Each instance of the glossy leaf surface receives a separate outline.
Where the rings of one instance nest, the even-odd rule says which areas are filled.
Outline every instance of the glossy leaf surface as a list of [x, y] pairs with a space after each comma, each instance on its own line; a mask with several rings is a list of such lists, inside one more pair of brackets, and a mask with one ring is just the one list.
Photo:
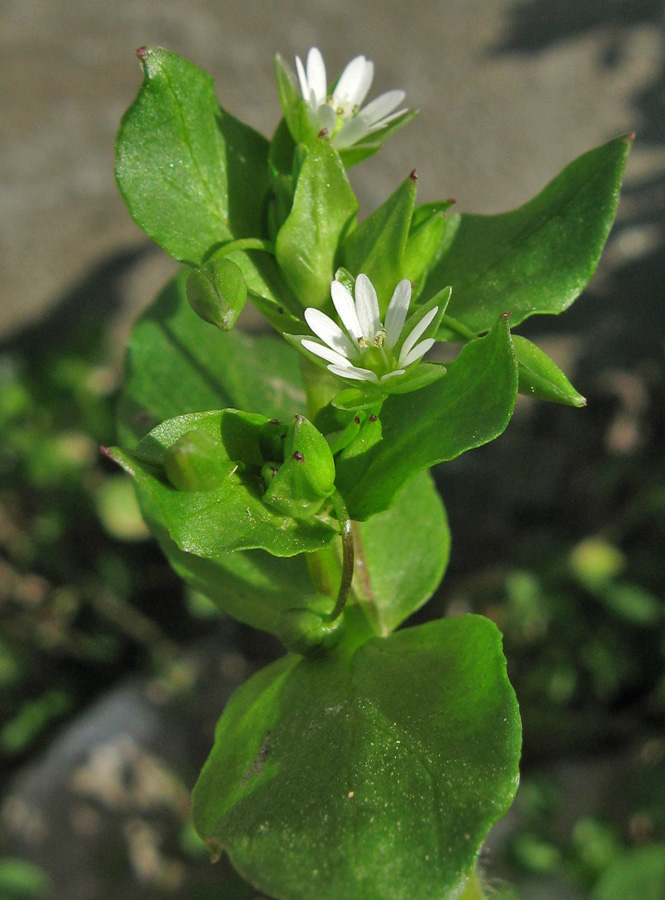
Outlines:
[[450, 284], [453, 290], [448, 313], [476, 333], [488, 330], [502, 313], [510, 312], [513, 327], [531, 315], [539, 313], [557, 314], [566, 309], [585, 287], [595, 270], [616, 212], [622, 175], [630, 145], [630, 138], [620, 137], [579, 157], [571, 163], [538, 195], [522, 207], [504, 214], [487, 216], [463, 214], [448, 250], [431, 272], [426, 285], [427, 296]]
[[211, 76], [177, 54], [152, 46], [137, 51], [144, 70], [144, 80], [137, 97], [123, 118], [116, 144], [116, 176], [120, 190], [134, 220], [154, 240], [176, 259], [198, 265], [213, 247], [224, 240], [263, 234], [263, 206], [268, 186], [268, 143], [262, 136], [220, 108]]

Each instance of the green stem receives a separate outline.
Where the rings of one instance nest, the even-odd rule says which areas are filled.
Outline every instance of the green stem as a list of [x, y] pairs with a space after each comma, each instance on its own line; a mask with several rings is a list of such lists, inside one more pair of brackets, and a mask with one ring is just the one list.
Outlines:
[[472, 340], [478, 337], [478, 335], [454, 318], [444, 314], [440, 323], [459, 335], [466, 340]]
[[351, 519], [340, 492], [336, 490], [332, 496], [332, 502], [340, 524], [340, 530], [342, 542], [342, 568], [340, 585], [335, 605], [328, 618], [328, 622], [333, 622], [341, 615], [350, 592], [354, 571], [354, 542]]
[[274, 243], [262, 239], [254, 238], [246, 238], [228, 242], [216, 251], [215, 256], [224, 256], [234, 251], [257, 250], [263, 251], [275, 255], [275, 247]]
[[482, 888], [481, 883], [476, 870], [474, 869], [466, 884], [463, 893], [459, 896], [459, 900], [486, 900], [486, 895]]

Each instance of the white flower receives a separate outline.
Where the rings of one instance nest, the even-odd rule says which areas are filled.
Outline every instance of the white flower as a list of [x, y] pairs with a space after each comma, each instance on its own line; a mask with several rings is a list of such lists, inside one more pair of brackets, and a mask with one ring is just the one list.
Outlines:
[[317, 308], [307, 308], [304, 314], [306, 322], [321, 342], [301, 337], [302, 347], [323, 359], [332, 373], [347, 379], [380, 383], [404, 373], [407, 367], [421, 358], [436, 343], [432, 337], [416, 343], [437, 315], [438, 307], [434, 307], [413, 326], [405, 338], [397, 355], [395, 349], [402, 335], [411, 298], [411, 285], [408, 279], [401, 280], [395, 289], [386, 313], [385, 324], [381, 323], [377, 296], [373, 285], [367, 275], [359, 274], [355, 284], [355, 301], [347, 288], [340, 281], [332, 281], [331, 296], [343, 328]]
[[361, 109], [362, 104], [370, 88], [374, 74], [374, 65], [362, 55], [354, 58], [345, 68], [331, 95], [327, 94], [327, 81], [325, 65], [319, 49], [313, 46], [308, 52], [306, 70], [300, 58], [296, 55], [296, 67], [302, 95], [308, 105], [310, 118], [317, 131], [325, 129], [331, 137], [331, 143], [338, 149], [344, 149], [361, 140], [369, 134], [382, 128], [391, 121], [403, 114], [406, 110], [393, 111], [403, 100], [406, 94], [401, 90], [394, 90], [384, 93]]

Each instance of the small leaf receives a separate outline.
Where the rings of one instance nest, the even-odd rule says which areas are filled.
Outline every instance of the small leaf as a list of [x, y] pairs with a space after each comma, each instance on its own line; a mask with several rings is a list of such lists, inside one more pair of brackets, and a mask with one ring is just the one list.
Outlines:
[[352, 518], [363, 520], [389, 506], [397, 492], [417, 471], [454, 458], [497, 437], [506, 427], [512, 414], [517, 390], [517, 367], [506, 319], [502, 317], [489, 334], [464, 346], [458, 358], [448, 365], [446, 376], [424, 388], [410, 393], [390, 396], [383, 405], [381, 412], [383, 440], [368, 451], [362, 463], [362, 473], [357, 458], [352, 468], [338, 461], [337, 484], [346, 501]]
[[196, 66], [174, 53], [155, 47], [138, 51], [144, 70], [144, 81], [134, 102], [123, 117], [116, 144], [116, 175], [121, 193], [134, 220], [147, 234], [175, 258], [199, 266], [206, 253], [219, 242], [263, 233], [263, 206], [268, 185], [268, 142], [260, 135], [221, 109], [216, 97], [212, 78]]
[[563, 372], [556, 365], [542, 350], [530, 341], [520, 335], [513, 335], [513, 344], [518, 363], [519, 379], [519, 392], [525, 395], [548, 401], [576, 407], [582, 407], [586, 405], [586, 399], [574, 389]]
[[455, 219], [444, 216], [445, 211], [452, 205], [449, 201], [426, 204], [414, 209], [402, 263], [403, 276], [420, 287], [424, 286], [425, 279], [429, 270], [446, 250], [456, 228]]
[[205, 324], [191, 309], [185, 295], [185, 286], [189, 271], [183, 270], [163, 290], [135, 325], [130, 338], [123, 391], [120, 402], [118, 430], [123, 447], [135, 447], [140, 438], [162, 421], [187, 413], [232, 407], [290, 420], [294, 413], [305, 410], [305, 398], [301, 379], [299, 355], [282, 340], [271, 336], [248, 336], [234, 331], [224, 333]]
[[514, 211], [499, 215], [462, 215], [452, 243], [440, 262], [430, 273], [426, 287], [427, 295], [449, 284], [454, 289], [448, 313], [476, 333], [491, 329], [498, 315], [509, 310], [513, 327], [531, 315], [540, 313], [557, 314], [566, 309], [583, 290], [596, 268], [616, 212], [622, 175], [630, 145], [630, 138], [621, 137], [583, 155], [570, 164], [534, 199]]
[[286, 279], [303, 306], [321, 307], [329, 302], [331, 285], [335, 268], [334, 264], [340, 239], [357, 213], [357, 202], [350, 186], [339, 156], [326, 139], [319, 139], [311, 149], [300, 170], [291, 211], [276, 238], [276, 257]]
[[302, 659], [289, 655], [258, 673], [232, 697], [218, 725], [214, 747], [194, 790], [194, 821], [199, 833], [215, 851], [226, 850], [237, 869], [263, 892], [292, 900], [397, 900], [414, 897], [448, 900], [467, 876], [490, 827], [508, 808], [516, 791], [521, 729], [515, 697], [506, 676], [499, 632], [487, 618], [468, 616], [438, 621], [367, 642], [354, 652], [343, 644], [324, 658]]
[[415, 202], [416, 190], [415, 179], [409, 176], [387, 200], [346, 238], [340, 250], [341, 264], [356, 276], [361, 273], [367, 275], [377, 291], [381, 312], [383, 316], [397, 284], [404, 277], [402, 263]]
[[357, 570], [354, 587], [376, 633], [386, 636], [424, 604], [431, 597], [443, 578], [450, 550], [450, 537], [445, 510], [429, 473], [421, 472], [401, 490], [390, 508], [364, 522], [355, 524], [356, 552], [357, 560], [363, 564]]

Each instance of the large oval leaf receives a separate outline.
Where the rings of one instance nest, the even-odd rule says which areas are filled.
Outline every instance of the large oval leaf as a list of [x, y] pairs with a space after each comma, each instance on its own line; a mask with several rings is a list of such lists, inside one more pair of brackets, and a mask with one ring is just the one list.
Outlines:
[[207, 73], [178, 55], [157, 47], [137, 51], [144, 70], [144, 81], [135, 100], [123, 117], [116, 144], [116, 176], [121, 193], [134, 220], [154, 240], [176, 259], [198, 265], [210, 248], [221, 241], [263, 234], [263, 206], [268, 185], [267, 161], [269, 144], [265, 138], [221, 109], [216, 98], [213, 80]]
[[510, 311], [512, 326], [537, 313], [557, 314], [566, 309], [583, 290], [596, 268], [616, 212], [622, 176], [632, 137], [624, 135], [579, 157], [570, 164], [536, 197], [520, 208], [501, 215], [462, 215], [453, 240], [444, 257], [430, 273], [425, 290], [428, 297], [449, 284], [453, 289], [447, 313], [475, 332], [488, 331], [501, 313]]
[[438, 621], [367, 642], [354, 653], [342, 648], [325, 658], [304, 660], [289, 655], [256, 675], [233, 696], [218, 725], [214, 747], [194, 790], [195, 825], [214, 853], [225, 850], [242, 875], [271, 896], [292, 900], [407, 900], [417, 897], [439, 900], [452, 898], [467, 876], [491, 824], [506, 812], [517, 788], [520, 728], [516, 699], [506, 675], [500, 635], [490, 620], [472, 616]]

